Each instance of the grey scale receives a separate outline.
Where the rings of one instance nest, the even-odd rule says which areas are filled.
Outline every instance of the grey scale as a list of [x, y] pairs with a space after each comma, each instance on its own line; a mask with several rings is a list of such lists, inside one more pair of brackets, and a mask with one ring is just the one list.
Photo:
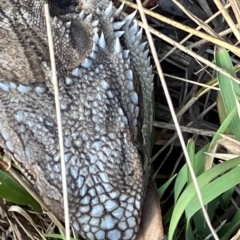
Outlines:
[[[133, 20], [135, 13], [123, 18], [123, 4], [117, 10], [109, 0], [61, 0], [48, 0], [50, 11], [58, 80], [60, 94], [59, 99], [61, 107], [67, 177], [70, 218], [71, 225], [86, 239], [122, 240], [135, 239], [139, 228], [145, 188], [144, 183], [145, 166], [148, 156], [152, 109], [151, 100], [153, 75], [146, 43], [142, 43], [142, 31]], [[43, 8], [45, 0], [1, 0], [0, 7], [0, 144], [19, 166], [38, 194], [53, 213], [63, 220], [63, 202], [60, 160], [53, 89], [45, 20]]]

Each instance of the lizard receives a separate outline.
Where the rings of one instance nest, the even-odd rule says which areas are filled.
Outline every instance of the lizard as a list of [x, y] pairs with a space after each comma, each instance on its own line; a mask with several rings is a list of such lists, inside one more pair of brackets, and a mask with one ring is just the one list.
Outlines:
[[0, 5], [0, 144], [16, 163], [43, 201], [56, 216], [64, 221], [62, 182], [53, 87], [44, 13], [44, 4], [49, 3], [52, 32], [56, 63], [63, 131], [64, 155], [67, 177], [70, 222], [73, 227], [85, 239], [127, 240], [136, 238], [141, 218], [141, 211], [146, 187], [144, 177], [148, 171], [149, 149], [149, 138], [151, 131], [153, 77], [147, 44], [142, 39], [142, 31], [134, 20], [135, 12], [125, 17], [122, 13], [123, 5], [116, 9], [110, 0], [1, 0]]

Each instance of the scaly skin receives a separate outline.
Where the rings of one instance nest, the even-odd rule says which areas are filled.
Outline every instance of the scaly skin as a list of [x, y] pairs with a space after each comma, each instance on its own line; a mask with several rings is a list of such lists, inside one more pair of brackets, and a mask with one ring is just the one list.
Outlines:
[[[148, 157], [148, 144], [151, 122], [152, 71], [145, 46], [142, 42], [142, 31], [132, 22], [133, 14], [124, 19], [120, 9], [116, 10], [109, 0], [76, 0], [64, 1], [49, 0], [50, 11], [60, 97], [64, 142], [65, 159], [67, 175], [70, 221], [73, 227], [86, 239], [101, 239], [122, 240], [135, 239], [139, 226], [144, 193], [143, 172], [143, 163]], [[0, 0], [0, 144], [21, 167], [24, 173], [45, 203], [59, 218], [64, 220], [61, 171], [54, 99], [44, 13], [43, 8], [45, 0]]]

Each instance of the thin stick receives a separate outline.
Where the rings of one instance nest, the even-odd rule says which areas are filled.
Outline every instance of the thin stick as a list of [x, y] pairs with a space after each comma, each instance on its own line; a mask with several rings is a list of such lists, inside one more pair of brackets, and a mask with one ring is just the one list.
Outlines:
[[[186, 126], [180, 126], [181, 131], [184, 132], [206, 136], [213, 137], [216, 133], [215, 131], [205, 130], [207, 129], [202, 129]], [[153, 127], [163, 128], [165, 129], [174, 130], [176, 129], [174, 124], [170, 123], [155, 121], [153, 121]]]
[[194, 184], [199, 201], [206, 221], [209, 228], [211, 232], [215, 239], [219, 239], [215, 231], [212, 226], [207, 212], [204, 206], [202, 197], [198, 184], [189, 156], [187, 150], [182, 134], [176, 115], [174, 109], [168, 90], [164, 77], [161, 67], [159, 63], [157, 54], [153, 41], [151, 34], [148, 28], [148, 25], [145, 14], [143, 10], [142, 4], [140, 0], [136, 0], [139, 7], [139, 10], [144, 27], [148, 40], [149, 44], [156, 66], [162, 85], [169, 107], [176, 129], [182, 148], [185, 157], [187, 162], [192, 179]]
[[63, 137], [62, 124], [60, 107], [59, 100], [58, 82], [57, 81], [56, 67], [54, 53], [53, 38], [52, 40], [51, 28], [48, 4], [45, 4], [44, 7], [46, 19], [47, 31], [49, 47], [51, 64], [52, 74], [52, 81], [54, 88], [55, 104], [56, 108], [56, 112], [58, 129], [58, 133], [59, 143], [61, 162], [62, 185], [63, 191], [64, 213], [65, 221], [65, 232], [66, 240], [70, 240], [70, 223], [69, 219], [68, 198], [67, 185], [66, 174], [66, 170], [64, 158], [64, 152]]

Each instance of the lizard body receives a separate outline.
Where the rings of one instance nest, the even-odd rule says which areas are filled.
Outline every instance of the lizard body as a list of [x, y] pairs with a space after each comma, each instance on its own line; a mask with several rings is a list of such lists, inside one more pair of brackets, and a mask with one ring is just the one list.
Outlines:
[[[48, 0], [50, 11], [59, 89], [60, 94], [59, 99], [61, 108], [68, 189], [69, 208], [71, 225], [86, 239], [135, 239], [139, 226], [144, 192], [143, 173], [143, 159], [147, 158], [148, 141], [150, 132], [151, 120], [152, 71], [145, 43], [142, 43], [142, 30], [138, 28], [137, 24], [132, 22], [133, 14], [124, 18], [120, 9], [116, 9], [109, 0], [77, 0]], [[63, 210], [62, 183], [53, 88], [51, 80], [51, 72], [45, 20], [43, 9], [45, 0], [1, 0], [0, 9], [0, 144], [22, 168], [38, 194], [44, 202], [60, 219], [64, 219]], [[138, 144], [142, 145], [143, 155], [138, 150]]]

